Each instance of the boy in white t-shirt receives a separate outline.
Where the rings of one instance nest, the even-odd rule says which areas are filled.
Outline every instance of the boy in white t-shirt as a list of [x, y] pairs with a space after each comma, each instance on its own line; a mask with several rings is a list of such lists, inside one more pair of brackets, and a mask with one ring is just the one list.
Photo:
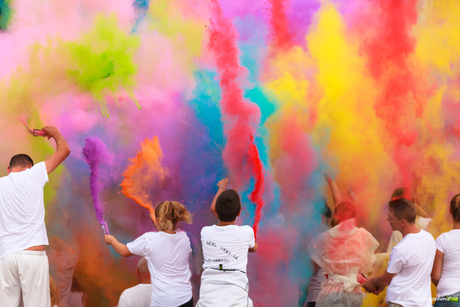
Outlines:
[[211, 206], [211, 210], [219, 220], [219, 224], [204, 227], [201, 232], [201, 237], [204, 261], [203, 266], [204, 271], [201, 278], [200, 297], [196, 307], [217, 306], [223, 307], [228, 306], [252, 306], [252, 302], [248, 295], [248, 279], [246, 273], [248, 251], [255, 252], [258, 246], [255, 241], [253, 229], [249, 226], [237, 226], [235, 222], [241, 211], [241, 205], [239, 196], [237, 192], [233, 190], [226, 190], [228, 183], [228, 179], [223, 179], [217, 183], [219, 188]]
[[411, 201], [403, 198], [389, 201], [389, 213], [388, 220], [393, 230], [397, 230], [401, 232], [403, 236], [403, 240], [395, 246], [391, 252], [388, 267], [386, 272], [379, 276], [368, 280], [363, 286], [366, 291], [378, 294], [388, 285], [386, 300], [390, 307], [396, 306], [415, 307], [427, 307], [431, 306], [431, 280], [430, 275], [435, 255], [436, 247], [435, 241], [431, 234], [423, 230], [418, 229], [415, 224], [416, 210]]
[[[409, 189], [403, 187], [399, 187], [392, 192], [391, 200], [395, 200], [400, 198], [411, 199], [416, 211], [416, 215], [415, 224], [418, 228], [426, 231], [432, 219], [431, 215], [426, 212], [421, 206], [417, 204], [411, 194]], [[403, 239], [403, 237], [400, 231], [393, 231], [387, 248], [388, 255], [394, 247]]]

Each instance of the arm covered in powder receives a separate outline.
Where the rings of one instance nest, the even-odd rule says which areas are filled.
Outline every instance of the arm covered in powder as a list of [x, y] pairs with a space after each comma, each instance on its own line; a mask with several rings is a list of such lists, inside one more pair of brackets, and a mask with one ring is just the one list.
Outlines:
[[229, 180], [230, 179], [226, 178], [221, 180], [217, 183], [218, 189], [218, 190], [212, 202], [210, 209], [214, 215], [218, 218], [215, 208], [217, 199], [221, 193], [225, 191], [227, 188], [229, 181]]

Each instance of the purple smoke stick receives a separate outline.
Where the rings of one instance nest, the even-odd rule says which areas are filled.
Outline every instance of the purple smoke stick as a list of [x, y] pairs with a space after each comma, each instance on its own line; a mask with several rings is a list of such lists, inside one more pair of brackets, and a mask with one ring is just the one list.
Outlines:
[[94, 208], [96, 212], [96, 216], [103, 229], [105, 234], [109, 234], [107, 224], [103, 218], [103, 208], [98, 196], [102, 188], [98, 180], [99, 171], [99, 167], [101, 160], [106, 159], [108, 155], [106, 147], [104, 143], [97, 137], [93, 136], [94, 137], [87, 137], [85, 141], [85, 146], [82, 151], [86, 162], [89, 165], [91, 174], [90, 175], [90, 189]]

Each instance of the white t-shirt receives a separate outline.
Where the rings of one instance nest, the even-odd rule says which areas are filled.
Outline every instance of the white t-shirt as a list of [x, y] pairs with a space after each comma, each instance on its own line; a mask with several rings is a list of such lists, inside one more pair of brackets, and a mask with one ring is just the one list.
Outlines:
[[437, 296], [440, 297], [450, 295], [460, 291], [460, 229], [454, 229], [446, 233], [441, 234], [436, 240], [436, 249], [443, 252], [443, 259], [440, 279], [437, 288]]
[[182, 231], [178, 231], [174, 234], [169, 234], [160, 230], [159, 232], [148, 232], [138, 238], [134, 241], [127, 244], [130, 253], [145, 257], [148, 262], [148, 267], [150, 272], [152, 285], [151, 302], [151, 307], [168, 307], [179, 306], [189, 301], [192, 297], [192, 288], [190, 280], [191, 274], [189, 266], [189, 257], [191, 253], [190, 241], [186, 233]]
[[415, 306], [419, 307], [426, 306], [428, 307], [432, 305], [430, 283], [431, 285], [431, 275], [436, 249], [436, 245], [434, 239], [431, 234], [421, 229], [419, 233], [413, 233], [406, 235], [400, 243], [394, 247], [391, 253], [389, 262], [387, 272], [391, 274], [396, 274], [387, 289], [386, 301], [405, 306]]
[[249, 226], [241, 226], [233, 225], [221, 226], [213, 225], [204, 227], [201, 232], [201, 237], [204, 261], [203, 268], [219, 268], [220, 263], [223, 269], [239, 270], [246, 273], [248, 249], [255, 246], [254, 230]]
[[124, 290], [119, 299], [118, 307], [150, 307], [151, 303], [152, 288], [151, 284], [139, 284], [131, 288]]
[[28, 248], [33, 246], [42, 245], [49, 245], [48, 240], [45, 223], [44, 193], [43, 188], [48, 180], [45, 162], [39, 162], [31, 168], [20, 172], [15, 172], [11, 173], [7, 176], [0, 178], [0, 259], [6, 256]]
[[[401, 232], [396, 230], [397, 231], [393, 231], [387, 249], [387, 253], [390, 253], [393, 248], [403, 239], [402, 233]], [[430, 223], [432, 219], [430, 218], [426, 218], [418, 216], [416, 216], [415, 224], [418, 228], [423, 230], [427, 230], [428, 226]]]

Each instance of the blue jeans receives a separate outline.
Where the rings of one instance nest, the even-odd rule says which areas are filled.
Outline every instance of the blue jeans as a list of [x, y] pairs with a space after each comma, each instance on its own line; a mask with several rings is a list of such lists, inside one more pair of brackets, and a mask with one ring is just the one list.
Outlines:
[[[439, 298], [437, 298], [435, 304], [432, 306], [435, 307], [460, 307], [460, 292], [458, 292], [453, 294]], [[450, 301], [449, 298], [457, 299], [457, 302]]]

